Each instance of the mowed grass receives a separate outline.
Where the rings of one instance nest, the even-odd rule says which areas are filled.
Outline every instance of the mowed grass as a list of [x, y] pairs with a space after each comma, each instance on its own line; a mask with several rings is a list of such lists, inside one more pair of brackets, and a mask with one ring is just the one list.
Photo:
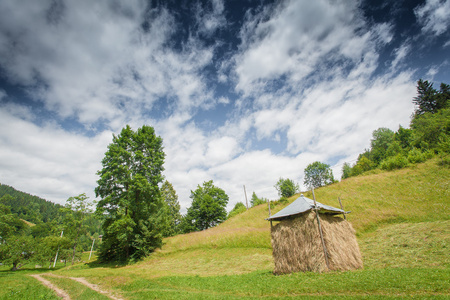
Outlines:
[[359, 243], [363, 258], [364, 263], [366, 268], [402, 268], [406, 267], [411, 268], [429, 268], [446, 269], [450, 273], [450, 220], [442, 221], [415, 223], [403, 223], [386, 226], [368, 234], [363, 239], [359, 239]]
[[9, 268], [2, 266], [0, 269], [0, 299], [4, 300], [9, 299], [60, 299], [54, 292], [41, 284], [34, 278], [28, 275], [41, 273], [40, 269], [34, 270], [26, 269], [13, 272], [9, 270]]
[[45, 280], [46, 279], [59, 288], [64, 290], [70, 297], [71, 299], [88, 300], [105, 300], [110, 299], [106, 296], [101, 294], [78, 282], [69, 278], [56, 277], [52, 276], [44, 276]]
[[[411, 168], [390, 172], [380, 172], [348, 179], [341, 182], [315, 191], [317, 201], [339, 207], [338, 196], [342, 199], [345, 209], [353, 212], [347, 216], [355, 228], [364, 263], [364, 269], [351, 272], [301, 273], [279, 276], [272, 275], [273, 263], [270, 239], [270, 223], [264, 220], [268, 215], [268, 205], [257, 206], [225, 222], [219, 226], [205, 231], [176, 236], [164, 240], [165, 246], [141, 262], [129, 266], [111, 265], [101, 265], [97, 263], [80, 264], [61, 269], [54, 272], [67, 277], [84, 277], [90, 282], [100, 285], [102, 289], [114, 291], [128, 299], [195, 299], [286, 298], [367, 299], [413, 298], [422, 299], [448, 299], [450, 295], [450, 267], [449, 262], [450, 228], [449, 195], [450, 169], [437, 166], [435, 159]], [[288, 204], [275, 203], [271, 213], [277, 212]], [[308, 193], [304, 194], [308, 197], [313, 197]]]
[[[450, 169], [436, 164], [438, 160], [434, 159], [412, 167], [390, 172], [375, 171], [375, 174], [365, 175], [350, 178], [324, 188], [317, 189], [315, 193], [317, 200], [325, 204], [339, 207], [338, 197], [340, 197], [346, 211], [353, 211], [347, 216], [359, 235], [363, 234], [386, 224], [406, 222], [426, 222], [450, 219]], [[311, 192], [306, 192], [305, 196], [312, 197]]]

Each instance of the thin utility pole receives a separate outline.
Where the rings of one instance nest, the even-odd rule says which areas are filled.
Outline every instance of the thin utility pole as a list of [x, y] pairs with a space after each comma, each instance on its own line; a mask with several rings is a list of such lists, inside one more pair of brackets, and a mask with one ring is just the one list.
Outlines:
[[89, 259], [88, 261], [90, 261], [93, 249], [95, 240], [95, 239], [94, 237], [93, 241], [90, 252]]
[[312, 191], [315, 208], [316, 215], [318, 223], [319, 231], [322, 243], [324, 253], [326, 264], [328, 269], [330, 269], [329, 265], [328, 254], [328, 253], [323, 236], [323, 234], [322, 230], [319, 216], [318, 209], [314, 192], [314, 188], [312, 187], [311, 186]]
[[244, 191], [246, 201], [246, 205], [247, 211], [249, 209], [248, 204], [247, 196], [246, 192], [245, 185], [243, 185]]
[[[56, 264], [59, 251], [59, 246], [54, 260], [53, 268], [55, 268]], [[63, 235], [63, 232], [62, 230], [60, 238], [61, 237], [62, 239]]]

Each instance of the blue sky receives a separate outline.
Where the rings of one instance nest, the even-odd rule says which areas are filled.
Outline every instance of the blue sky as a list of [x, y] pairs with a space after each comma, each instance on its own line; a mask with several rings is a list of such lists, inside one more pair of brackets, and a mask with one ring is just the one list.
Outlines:
[[0, 1], [0, 182], [58, 203], [63, 203], [71, 196], [85, 193], [93, 199], [98, 170], [113, 133], [118, 133], [127, 123], [135, 129], [145, 124], [152, 126], [163, 139], [166, 154], [165, 175], [176, 189], [183, 212], [190, 206], [189, 192], [203, 182], [211, 179], [230, 196], [229, 210], [237, 201], [244, 201], [243, 184], [249, 197], [254, 190], [259, 197], [278, 198], [274, 185], [280, 177], [290, 178], [302, 185], [305, 166], [317, 160], [330, 164], [336, 177], [340, 177], [342, 163], [355, 161], [359, 153], [369, 146], [372, 131], [380, 127], [397, 130], [399, 126], [408, 127], [413, 109], [412, 99], [416, 94], [416, 81], [421, 78], [434, 82], [436, 88], [443, 82], [450, 83], [450, 1], [429, 0], [421, 1], [220, 1], [24, 1]]

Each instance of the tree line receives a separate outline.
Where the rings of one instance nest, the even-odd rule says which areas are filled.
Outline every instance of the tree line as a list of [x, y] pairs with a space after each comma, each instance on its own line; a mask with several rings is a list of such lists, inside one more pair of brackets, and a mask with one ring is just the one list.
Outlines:
[[[100, 230], [100, 221], [93, 215], [91, 207], [93, 203], [89, 202], [88, 197], [84, 194], [69, 198], [64, 206], [52, 203], [16, 190], [11, 187], [3, 187], [3, 191], [8, 191], [0, 199], [0, 262], [12, 266], [12, 270], [16, 270], [31, 262], [51, 266], [57, 252], [59, 260], [73, 263], [79, 260], [82, 252], [90, 249], [94, 239], [98, 241]], [[51, 211], [53, 218], [44, 222], [46, 218], [41, 215], [41, 211]], [[32, 214], [23, 214], [23, 205], [28, 205], [34, 210]], [[52, 206], [57, 207], [56, 211], [52, 208], [45, 210], [40, 210], [38, 205], [43, 205], [48, 208]], [[16, 201], [17, 198], [25, 201]]]
[[348, 163], [343, 164], [341, 179], [359, 175], [365, 172], [376, 169], [388, 170], [399, 169], [414, 164], [422, 162], [437, 155], [440, 157], [440, 163], [444, 165], [450, 165], [449, 155], [450, 151], [450, 86], [442, 82], [439, 90], [436, 90], [430, 82], [420, 79], [417, 83], [417, 96], [412, 101], [415, 105], [415, 110], [412, 116], [409, 129], [401, 127], [395, 132], [387, 128], [380, 128], [372, 132], [372, 138], [370, 142], [370, 148], [359, 155], [357, 161], [353, 166]]

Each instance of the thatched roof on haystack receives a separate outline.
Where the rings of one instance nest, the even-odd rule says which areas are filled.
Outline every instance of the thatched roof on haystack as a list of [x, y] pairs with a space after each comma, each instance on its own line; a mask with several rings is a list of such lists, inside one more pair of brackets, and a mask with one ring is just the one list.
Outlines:
[[[275, 265], [274, 274], [282, 274], [303, 271], [321, 272], [329, 270], [350, 270], [362, 268], [363, 265], [359, 247], [356, 240], [355, 232], [350, 223], [336, 215], [344, 213], [344, 211], [336, 208], [317, 203], [318, 209], [320, 213], [320, 227], [322, 231], [323, 242], [326, 246], [325, 252], [319, 230], [319, 221], [317, 217], [313, 201], [311, 208], [308, 201], [304, 201], [304, 199], [311, 200], [301, 196], [289, 206], [267, 219], [281, 222], [271, 227], [271, 233], [274, 261]], [[328, 259], [328, 267], [325, 256], [326, 251]], [[298, 207], [303, 207], [298, 211]]]

